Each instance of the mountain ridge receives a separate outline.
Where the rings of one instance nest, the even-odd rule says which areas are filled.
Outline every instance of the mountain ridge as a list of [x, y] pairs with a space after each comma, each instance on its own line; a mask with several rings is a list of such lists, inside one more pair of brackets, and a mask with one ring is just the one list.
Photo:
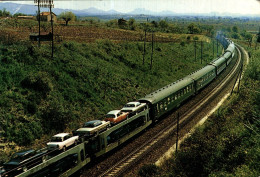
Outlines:
[[[115, 15], [140, 15], [161, 16], [184, 16], [182, 15], [191, 16], [222, 16], [243, 17], [259, 17], [259, 14], [254, 14], [256, 15], [250, 14], [244, 14], [246, 15], [225, 12], [225, 13], [212, 12], [210, 13], [201, 13], [197, 14], [193, 13], [178, 13], [170, 11], [164, 11], [156, 12], [142, 8], [138, 8], [126, 13], [120, 12], [117, 11], [112, 9], [107, 11], [102, 10], [94, 7], [89, 7], [91, 8], [81, 10], [65, 9], [57, 8], [53, 8], [53, 12], [58, 15], [63, 12], [65, 11], [69, 11], [73, 12], [76, 16], [94, 16]], [[9, 2], [2, 2], [1, 5], [0, 10], [3, 10], [4, 8], [12, 14], [18, 13], [22, 13], [30, 15], [36, 15], [38, 8], [36, 5], [21, 4]], [[41, 12], [50, 10], [47, 8], [41, 8]]]

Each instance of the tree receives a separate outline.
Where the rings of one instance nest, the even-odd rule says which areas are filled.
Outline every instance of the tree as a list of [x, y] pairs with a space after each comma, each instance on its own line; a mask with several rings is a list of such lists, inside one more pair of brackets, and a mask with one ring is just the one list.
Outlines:
[[127, 24], [127, 21], [125, 19], [121, 18], [119, 19], [118, 20], [118, 26], [121, 28], [125, 28]]
[[2, 12], [0, 9], [0, 16], [4, 17], [8, 17], [11, 16], [11, 13], [4, 8]]
[[131, 30], [135, 30], [136, 28], [135, 19], [131, 18], [130, 18], [128, 22], [129, 27]]
[[70, 12], [62, 12], [59, 17], [59, 18], [63, 19], [66, 23], [66, 27], [67, 26], [69, 21], [75, 21], [76, 19], [76, 18], [75, 14], [69, 11]]
[[248, 41], [250, 48], [251, 46], [252, 41], [253, 37], [252, 34], [248, 33], [246, 33], [245, 35], [245, 39]]
[[200, 31], [200, 30], [194, 23], [190, 23], [192, 24], [188, 25], [188, 30], [190, 34], [199, 33]]
[[156, 21], [152, 21], [151, 23], [153, 26], [153, 27], [157, 28], [158, 27], [158, 23]]
[[238, 33], [238, 27], [237, 26], [233, 26], [232, 29], [233, 32]]
[[160, 20], [159, 25], [160, 27], [164, 29], [168, 27], [170, 25], [165, 21], [167, 20]]

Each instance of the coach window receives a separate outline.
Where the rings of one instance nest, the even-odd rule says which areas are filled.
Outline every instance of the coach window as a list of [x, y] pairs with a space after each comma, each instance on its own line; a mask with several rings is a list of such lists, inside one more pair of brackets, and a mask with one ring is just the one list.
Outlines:
[[161, 111], [163, 108], [162, 103], [161, 102], [159, 106]]

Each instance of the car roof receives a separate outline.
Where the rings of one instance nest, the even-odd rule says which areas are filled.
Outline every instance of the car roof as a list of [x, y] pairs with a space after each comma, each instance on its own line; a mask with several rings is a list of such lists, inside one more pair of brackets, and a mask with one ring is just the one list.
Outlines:
[[135, 105], [141, 102], [136, 101], [134, 102], [129, 102], [126, 104], [133, 104]]
[[107, 113], [108, 114], [117, 114], [121, 111], [119, 110], [114, 110]]
[[27, 154], [35, 152], [35, 150], [31, 149], [27, 150], [25, 150], [14, 153], [20, 156], [23, 156]]
[[86, 122], [86, 123], [90, 123], [103, 122], [101, 120], [94, 120]]
[[67, 135], [69, 135], [69, 133], [60, 133], [53, 136], [54, 137], [63, 137]]

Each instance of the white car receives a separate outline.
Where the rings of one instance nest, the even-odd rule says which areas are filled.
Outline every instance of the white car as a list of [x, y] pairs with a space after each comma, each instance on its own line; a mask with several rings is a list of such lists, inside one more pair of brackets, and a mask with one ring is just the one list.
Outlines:
[[76, 130], [76, 134], [80, 135], [81, 136], [85, 136], [89, 137], [97, 134], [98, 133], [103, 131], [107, 129], [110, 125], [110, 123], [105, 121], [98, 120], [95, 120], [87, 122], [83, 125], [83, 128], [78, 128], [80, 129]]
[[137, 101], [135, 102], [130, 102], [125, 105], [121, 110], [123, 112], [133, 112], [137, 111], [142, 108], [147, 104], [145, 103], [141, 103]]
[[67, 147], [68, 147], [74, 144], [77, 144], [79, 137], [80, 136], [72, 136], [71, 134], [67, 133], [60, 133], [56, 135], [55, 135], [51, 138], [51, 142], [47, 143], [47, 146], [48, 150], [52, 150], [56, 149], [60, 150], [63, 149], [65, 151]]

